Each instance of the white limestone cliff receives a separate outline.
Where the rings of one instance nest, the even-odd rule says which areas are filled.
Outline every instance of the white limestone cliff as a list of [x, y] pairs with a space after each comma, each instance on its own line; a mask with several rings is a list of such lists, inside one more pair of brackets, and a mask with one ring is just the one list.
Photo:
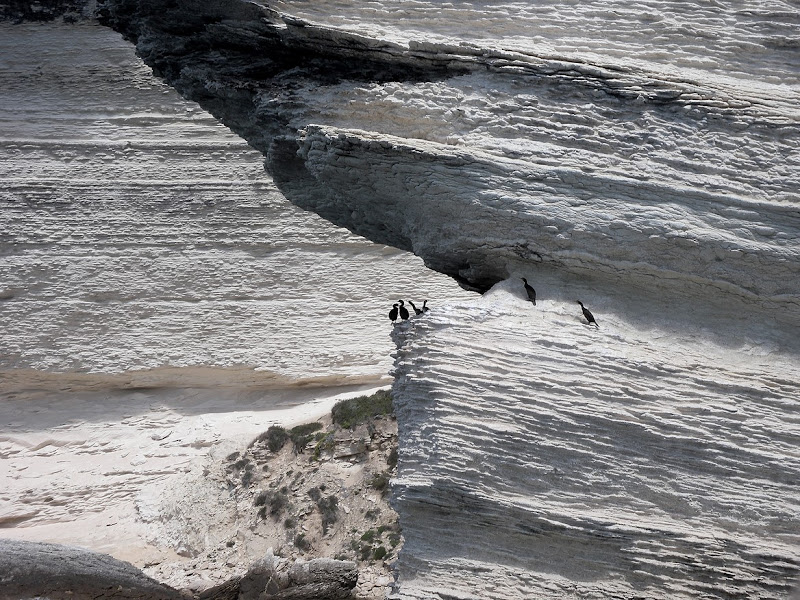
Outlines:
[[[666, 1], [549, 3], [320, 2], [232, 3], [106, 0], [103, 21], [130, 36], [142, 58], [183, 94], [197, 101], [267, 156], [267, 167], [287, 199], [371, 239], [413, 252], [466, 287], [490, 292], [474, 302], [439, 308], [398, 328], [394, 388], [400, 436], [400, 474], [393, 491], [404, 534], [396, 595], [401, 598], [786, 598], [800, 570], [798, 318], [800, 314], [800, 20], [796, 1], [676, 4]], [[519, 276], [528, 277], [541, 296], [535, 308], [522, 297]], [[577, 298], [592, 307], [601, 328], [589, 329], [581, 322]]]

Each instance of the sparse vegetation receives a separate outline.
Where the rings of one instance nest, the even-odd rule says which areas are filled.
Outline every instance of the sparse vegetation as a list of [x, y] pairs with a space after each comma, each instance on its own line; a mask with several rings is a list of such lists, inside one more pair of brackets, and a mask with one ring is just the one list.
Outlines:
[[288, 434], [293, 443], [294, 449], [296, 453], [302, 453], [307, 444], [314, 438], [314, 433], [318, 431], [323, 427], [322, 423], [316, 422], [306, 424], [297, 426], [289, 430]]
[[322, 522], [323, 534], [327, 534], [329, 527], [335, 523], [338, 519], [338, 498], [334, 495], [323, 497], [319, 487], [315, 487], [308, 490], [308, 494], [315, 503], [321, 514], [322, 518]]
[[276, 425], [272, 425], [267, 430], [267, 431], [261, 434], [254, 440], [253, 444], [266, 442], [269, 450], [273, 453], [279, 452], [285, 443], [289, 439], [289, 435], [283, 427]]
[[249, 458], [245, 457], [235, 460], [239, 455], [238, 453], [234, 453], [228, 456], [228, 460], [234, 460], [236, 461], [226, 467], [226, 471], [231, 477], [231, 484], [237, 476], [240, 480], [240, 485], [244, 487], [248, 486], [251, 482], [253, 478], [253, 474], [254, 464], [250, 462]]
[[326, 452], [331, 452], [335, 446], [335, 438], [333, 432], [329, 432], [326, 434], [318, 435], [317, 441], [312, 454], [312, 458], [315, 460], [319, 460], [322, 454]]
[[369, 483], [370, 487], [380, 492], [382, 496], [385, 496], [389, 489], [390, 476], [388, 472], [383, 472], [374, 474]]
[[277, 519], [289, 504], [288, 492], [288, 488], [285, 486], [277, 490], [261, 491], [254, 500], [254, 504], [262, 507], [257, 514], [262, 518], [266, 518], [267, 514]]
[[[350, 542], [350, 547], [361, 561], [370, 561], [383, 560], [389, 555], [390, 551], [386, 548], [387, 543], [392, 549], [396, 548], [401, 539], [399, 527], [398, 523], [392, 523], [369, 529], [362, 534], [358, 540], [354, 539]], [[388, 532], [384, 539], [384, 535]]]
[[[246, 450], [227, 456], [228, 487], [231, 494], [241, 499], [240, 479], [251, 486], [253, 510], [259, 517], [252, 527], [284, 541], [275, 549], [276, 555], [313, 555], [320, 552], [373, 565], [379, 570], [388, 568], [383, 563], [394, 561], [401, 539], [395, 513], [382, 501], [376, 502], [376, 495], [386, 496], [390, 488], [390, 479], [397, 464], [395, 424], [379, 417], [392, 413], [392, 402], [389, 390], [382, 390], [370, 396], [363, 396], [338, 403], [331, 412], [331, 421], [315, 422], [288, 428], [274, 425], [255, 439]], [[353, 478], [341, 478], [346, 463], [361, 465]], [[295, 456], [304, 453], [309, 458], [302, 460]], [[285, 451], [288, 441], [293, 453]], [[332, 536], [344, 522], [343, 530]]]
[[392, 414], [392, 398], [389, 390], [380, 390], [371, 396], [361, 396], [339, 402], [332, 409], [332, 418], [334, 423], [346, 429], [350, 429], [364, 422], [373, 417]]
[[367, 542], [371, 542], [374, 540], [376, 533], [374, 529], [369, 529], [363, 534], [362, 535], [360, 539]]

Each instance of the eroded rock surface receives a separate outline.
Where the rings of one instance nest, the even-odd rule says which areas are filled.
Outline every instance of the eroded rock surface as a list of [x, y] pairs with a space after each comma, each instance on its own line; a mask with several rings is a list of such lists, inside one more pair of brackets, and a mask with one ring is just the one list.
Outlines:
[[[202, 104], [268, 156], [267, 166], [288, 199], [371, 239], [417, 253], [432, 268], [453, 276], [465, 285], [485, 290], [521, 265], [541, 264], [565, 273], [596, 273], [640, 284], [702, 288], [778, 304], [796, 313], [798, 236], [795, 192], [798, 172], [799, 76], [790, 59], [796, 56], [797, 19], [778, 9], [767, 13], [748, 2], [681, 13], [667, 3], [645, 2], [623, 13], [604, 3], [602, 11], [551, 4], [537, 11], [522, 1], [500, 11], [481, 1], [467, 4], [454, 14], [425, 2], [413, 8], [387, 1], [385, 11], [397, 11], [396, 19], [358, 11], [351, 3], [278, 3], [277, 10], [253, 3], [182, 2], [165, 11], [159, 2], [108, 0], [104, 20], [133, 39], [142, 58], [184, 94]], [[558, 15], [592, 32], [583, 47], [567, 49], [566, 30], [555, 26]], [[471, 21], [491, 20], [496, 38], [480, 31], [465, 33]], [[706, 40], [687, 35], [689, 26], [706, 32]], [[669, 42], [662, 53], [645, 36]], [[607, 25], [608, 39], [599, 40], [598, 23]], [[755, 20], [765, 31], [749, 34]], [[557, 30], [544, 40], [547, 25]]]
[[[693, 314], [692, 307], [594, 297], [592, 308], [600, 329], [586, 325], [573, 298], [589, 292], [582, 282], [570, 283], [559, 298], [548, 280], [539, 281], [539, 289], [548, 294], [531, 307], [518, 278], [502, 282], [476, 302], [440, 308], [397, 328], [395, 407], [399, 424], [400, 461], [392, 495], [405, 538], [398, 566], [401, 599], [616, 598], [787, 598], [800, 576], [800, 523], [797, 508], [800, 463], [797, 456], [799, 383], [796, 355], [768, 351], [764, 346], [709, 334], [724, 318]], [[658, 306], [660, 318], [647, 317]]]
[[4, 600], [17, 600], [24, 598], [70, 599], [74, 600], [101, 599], [174, 600], [182, 597], [179, 592], [148, 577], [138, 569], [128, 563], [117, 560], [105, 554], [91, 552], [80, 548], [53, 544], [0, 539], [0, 597]]
[[[373, 240], [416, 252], [430, 266], [490, 295], [473, 304], [445, 307], [397, 328], [396, 393], [400, 443], [400, 472], [394, 495], [406, 541], [398, 564], [400, 598], [771, 598], [788, 596], [798, 573], [797, 425], [800, 222], [797, 197], [800, 169], [797, 3], [740, 1], [723, 5], [662, 2], [510, 3], [288, 2], [268, 6], [243, 2], [107, 0], [101, 18], [133, 40], [142, 58], [184, 95], [200, 103], [267, 156], [267, 167], [288, 199]], [[521, 296], [520, 275], [532, 281], [540, 296], [535, 310]], [[601, 328], [589, 330], [578, 313], [577, 298], [593, 308]]]
[[278, 558], [269, 552], [266, 557], [254, 563], [243, 577], [234, 579], [200, 594], [197, 600], [310, 600], [342, 600], [350, 596], [358, 581], [358, 570], [354, 562], [319, 558], [308, 561], [300, 560], [293, 562]]

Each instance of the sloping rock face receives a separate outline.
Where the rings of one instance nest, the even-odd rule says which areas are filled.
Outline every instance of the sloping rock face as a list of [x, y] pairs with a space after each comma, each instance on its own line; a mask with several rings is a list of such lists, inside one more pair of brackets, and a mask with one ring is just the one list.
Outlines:
[[[197, 101], [266, 155], [266, 166], [288, 199], [375, 241], [412, 251], [468, 288], [492, 292], [472, 304], [442, 307], [397, 328], [396, 397], [400, 442], [400, 475], [393, 492], [406, 541], [400, 558], [398, 598], [771, 598], [787, 596], [799, 570], [798, 443], [800, 276], [800, 24], [796, 2], [737, 1], [723, 6], [660, 2], [463, 2], [279, 2], [268, 7], [245, 2], [106, 0], [101, 19], [133, 40], [141, 57], [183, 94]], [[540, 295], [535, 308], [524, 299], [519, 276], [528, 277]], [[589, 303], [601, 327], [588, 329], [575, 301]]]
[[[652, 282], [707, 287], [780, 303], [798, 292], [796, 187], [800, 163], [797, 138], [800, 98], [797, 88], [797, 16], [777, 9], [766, 13], [755, 3], [743, 2], [725, 9], [680, 10], [652, 1], [620, 15], [605, 3], [602, 10], [549, 5], [540, 12], [522, 1], [495, 15], [491, 3], [472, 2], [453, 15], [428, 3], [414, 9], [388, 2], [384, 18], [360, 13], [353, 3], [318, 3], [306, 19], [294, 16], [303, 3], [280, 2], [281, 13], [255, 3], [194, 0], [169, 4], [144, 0], [107, 0], [103, 21], [130, 36], [143, 59], [178, 90], [200, 103], [268, 156], [267, 166], [288, 199], [368, 238], [415, 252], [432, 268], [450, 274], [466, 285], [484, 290], [511, 273], [515, 265], [539, 262], [563, 272], [599, 272], [650, 286]], [[559, 15], [577, 28], [592, 27], [579, 51], [580, 36], [556, 25]], [[463, 31], [486, 18], [496, 33]], [[356, 30], [325, 25], [336, 16]], [[606, 24], [608, 40], [595, 28]]]
[[103, 554], [64, 545], [0, 539], [0, 600], [18, 600], [22, 598], [81, 599], [109, 599], [174, 600], [184, 597], [178, 591], [158, 583], [130, 564]]
[[[397, 328], [395, 403], [400, 431], [399, 475], [392, 492], [406, 539], [399, 560], [400, 588], [396, 598], [502, 599], [507, 598], [787, 598], [800, 573], [800, 521], [797, 509], [800, 462], [797, 455], [799, 382], [796, 354], [768, 353], [762, 345], [740, 344], [735, 335], [715, 338], [689, 315], [680, 322], [674, 309], [650, 297], [647, 307], [615, 299], [594, 312], [601, 328], [584, 326], [568, 297], [588, 292], [580, 281], [558, 285], [565, 297], [551, 296], [555, 280], [540, 281], [549, 296], [534, 308], [527, 302], [519, 281], [510, 280], [497, 285], [475, 303], [438, 309]], [[725, 320], [707, 314], [699, 320], [719, 333]], [[660, 321], [648, 320], [647, 312], [655, 305], [663, 312]]]

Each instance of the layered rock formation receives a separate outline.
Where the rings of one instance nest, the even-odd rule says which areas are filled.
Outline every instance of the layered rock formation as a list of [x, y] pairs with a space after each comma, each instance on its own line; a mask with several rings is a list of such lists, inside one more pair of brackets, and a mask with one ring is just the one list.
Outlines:
[[[748, 598], [786, 598], [800, 571], [798, 504], [798, 400], [800, 393], [796, 354], [782, 354], [749, 338], [751, 331], [739, 320], [741, 337], [717, 337], [706, 328], [721, 330], [725, 318], [693, 314], [692, 307], [595, 297], [592, 308], [600, 329], [583, 325], [575, 298], [589, 293], [583, 283], [542, 279], [538, 290], [548, 295], [533, 308], [526, 300], [520, 280], [503, 281], [476, 303], [440, 309], [397, 330], [395, 402], [400, 432], [399, 476], [393, 493], [406, 540], [399, 558], [400, 598]], [[647, 313], [658, 305], [658, 319]]]
[[[133, 39], [142, 58], [181, 92], [199, 102], [268, 156], [268, 167], [287, 198], [373, 240], [413, 251], [433, 267], [483, 291], [510, 273], [517, 264], [540, 263], [564, 273], [598, 272], [627, 280], [681, 282], [779, 302], [795, 292], [798, 219], [792, 201], [797, 180], [798, 75], [790, 60], [796, 55], [797, 20], [787, 12], [764, 12], [746, 2], [726, 10], [700, 9], [683, 14], [659, 2], [645, 3], [628, 12], [573, 10], [554, 3], [541, 13], [524, 3], [512, 4], [504, 17], [482, 2], [465, 5], [458, 14], [434, 13], [435, 4], [408, 9], [388, 2], [384, 9], [400, 11], [402, 18], [362, 16], [349, 3], [319, 4], [304, 20], [287, 12], [304, 9], [285, 1], [283, 14], [255, 3], [184, 2], [164, 11], [158, 2], [114, 0], [106, 3], [105, 21]], [[570, 14], [576, 27], [605, 22], [611, 39], [602, 44], [597, 30], [577, 50], [550, 32], [558, 16]], [[493, 22], [498, 38], [462, 34], [464, 26], [487, 18]], [[350, 7], [350, 28], [324, 25]]]
[[[270, 7], [246, 2], [106, 0], [101, 19], [131, 38], [145, 62], [185, 95], [201, 104], [267, 156], [267, 167], [288, 199], [375, 241], [412, 251], [468, 288], [493, 291], [474, 303], [442, 308], [397, 329], [396, 389], [401, 471], [393, 493], [405, 535], [397, 596], [407, 598], [668, 598], [786, 596], [800, 571], [797, 498], [800, 384], [796, 324], [800, 311], [800, 214], [796, 195], [800, 176], [800, 23], [795, 2], [684, 5], [652, 0], [635, 3], [419, 3], [281, 2]], [[541, 297], [535, 309], [523, 299], [518, 275], [532, 280]], [[584, 328], [575, 299], [592, 307], [601, 329]]]

